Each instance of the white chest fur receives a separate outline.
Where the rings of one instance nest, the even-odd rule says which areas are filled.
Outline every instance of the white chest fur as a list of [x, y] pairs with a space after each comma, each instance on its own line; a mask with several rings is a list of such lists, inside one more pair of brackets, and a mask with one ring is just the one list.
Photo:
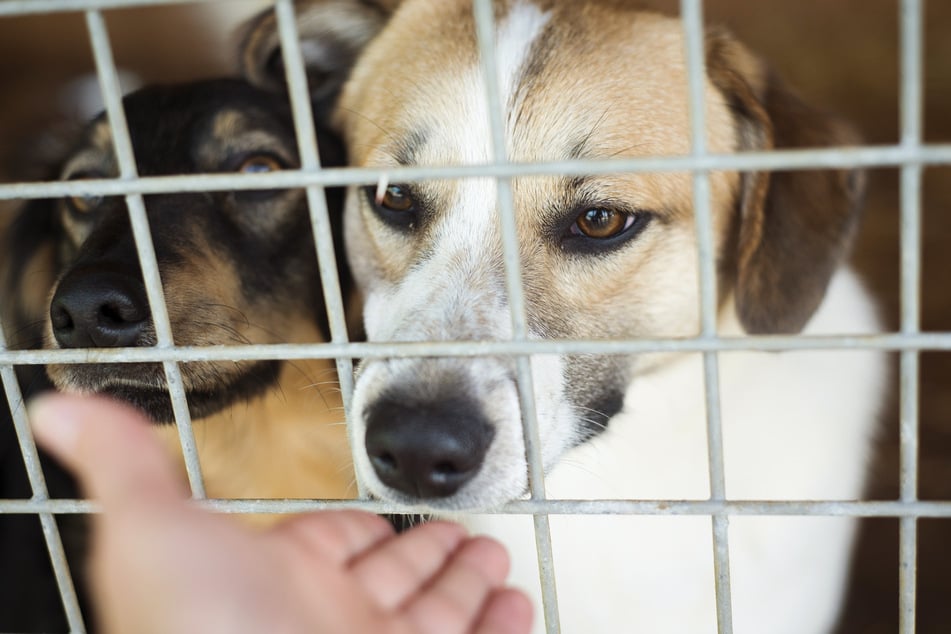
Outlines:
[[[775, 353], [721, 353], [719, 359], [727, 498], [763, 500], [859, 499], [870, 446], [874, 437], [886, 374], [884, 355], [872, 351], [824, 351]], [[704, 516], [603, 516], [551, 516], [551, 526], [562, 629], [566, 633], [670, 632], [700, 634], [716, 631], [711, 518]], [[566, 454], [546, 480], [548, 497], [570, 499], [707, 499], [709, 495], [703, 376], [700, 355], [690, 355], [667, 364], [631, 382], [622, 411], [602, 435]], [[734, 628], [740, 634], [799, 634], [829, 631], [838, 612], [856, 521], [849, 518], [813, 517], [731, 517], [729, 532]], [[875, 331], [874, 307], [852, 274], [846, 271], [834, 277], [825, 301], [806, 329], [807, 334], [839, 334]], [[480, 515], [471, 520], [473, 531], [489, 533], [506, 542], [513, 556], [513, 581], [539, 595], [531, 517]], [[738, 334], [729, 317], [721, 327], [721, 334]]]

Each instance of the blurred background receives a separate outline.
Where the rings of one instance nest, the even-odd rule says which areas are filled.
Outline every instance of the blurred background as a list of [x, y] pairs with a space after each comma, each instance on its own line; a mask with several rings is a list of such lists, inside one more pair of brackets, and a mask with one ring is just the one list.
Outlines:
[[[809, 102], [838, 113], [857, 124], [869, 144], [887, 144], [899, 141], [899, 10], [897, 0], [705, 0], [706, 22], [727, 26], [771, 64]], [[0, 182], [43, 179], [35, 168], [58, 151], [64, 122], [86, 118], [98, 108], [92, 57], [81, 13], [0, 18]], [[125, 71], [126, 85], [183, 80], [234, 73], [237, 25], [266, 2], [262, 0], [229, 0], [202, 4], [113, 10], [106, 13], [117, 65]], [[850, 593], [837, 634], [874, 634], [898, 631], [898, 520], [891, 519], [864, 520], [856, 552]], [[882, 314], [890, 329], [898, 327], [899, 231], [899, 177], [897, 168], [870, 170], [865, 216], [853, 260], [882, 306]], [[951, 332], [951, 166], [925, 169], [923, 187], [923, 246], [922, 329]], [[920, 417], [921, 433], [920, 498], [951, 500], [951, 353], [926, 352], [921, 355]], [[951, 143], [951, 1], [926, 2], [924, 45], [924, 140]], [[921, 520], [918, 569], [918, 633], [951, 632], [951, 520]], [[898, 445], [897, 400], [894, 396], [885, 416], [868, 494], [873, 500], [898, 498]], [[640, 4], [675, 14], [678, 0], [648, 0]], [[0, 231], [9, 216], [0, 202]]]
[[[869, 144], [895, 144], [900, 138], [899, 81], [899, 9], [897, 0], [758, 0], [706, 0], [705, 21], [727, 25], [753, 49], [760, 53], [810, 102], [841, 114], [856, 124]], [[898, 521], [892, 518], [864, 520], [854, 559], [851, 589], [838, 634], [873, 634], [898, 632]], [[899, 171], [895, 169], [869, 170], [865, 215], [852, 260], [879, 301], [888, 328], [897, 329], [899, 322]], [[927, 331], [951, 331], [951, 165], [924, 170], [922, 202], [923, 228], [921, 328]], [[919, 497], [926, 500], [951, 499], [951, 353], [928, 352], [921, 354]], [[951, 1], [924, 2], [924, 138], [926, 142], [951, 142]], [[951, 632], [951, 520], [919, 520], [918, 601], [918, 632], [932, 634]], [[899, 463], [897, 396], [893, 394], [884, 421], [867, 497], [874, 499], [897, 499]], [[651, 2], [660, 9], [677, 11], [677, 1]]]

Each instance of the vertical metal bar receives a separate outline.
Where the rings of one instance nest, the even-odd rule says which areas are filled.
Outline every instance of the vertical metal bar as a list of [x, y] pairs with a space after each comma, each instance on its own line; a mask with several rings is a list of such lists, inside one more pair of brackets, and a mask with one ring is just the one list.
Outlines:
[[[900, 429], [901, 447], [900, 464], [901, 474], [900, 478], [901, 502], [914, 503], [917, 497], [916, 493], [917, 489], [916, 481], [918, 438], [917, 430], [918, 404], [918, 353], [913, 351], [903, 351], [900, 356]], [[902, 516], [899, 523], [899, 634], [913, 634], [916, 630], [917, 557], [917, 516]]]
[[[693, 198], [698, 248], [700, 285], [701, 337], [716, 337], [717, 292], [709, 176], [708, 171], [694, 170], [693, 175]], [[681, 8], [686, 46], [686, 59], [688, 71], [688, 88], [690, 104], [692, 157], [706, 156], [705, 86], [706, 81], [702, 7], [701, 0], [681, 0]], [[710, 490], [712, 500], [726, 500], [721, 417], [720, 413], [718, 357], [716, 352], [705, 352], [703, 356]], [[712, 516], [715, 583], [718, 631], [722, 634], [730, 634], [732, 630], [732, 609], [728, 538], [729, 516], [719, 513]]]
[[[131, 180], [137, 177], [134, 153], [122, 104], [121, 91], [104, 20], [100, 11], [87, 11], [86, 20], [101, 90], [108, 118], [121, 179]], [[130, 194], [125, 197], [157, 338], [157, 348], [174, 348], [170, 322], [142, 195]], [[198, 455], [179, 366], [174, 362], [164, 362], [163, 367], [181, 444], [188, 477], [193, 497], [204, 498], [205, 492]]]
[[[321, 168], [317, 145], [317, 140], [303, 57], [297, 31], [293, 4], [291, 0], [278, 0], [275, 7], [278, 27], [297, 138], [302, 170], [316, 171]], [[306, 192], [315, 244], [323, 295], [328, 316], [332, 343], [348, 343], [348, 337], [344, 307], [328, 210], [323, 187], [312, 186], [306, 188]], [[353, 389], [353, 363], [351, 358], [337, 358], [336, 363], [339, 384], [341, 390], [345, 417], [349, 420]], [[358, 479], [357, 484], [360, 496], [366, 497], [364, 485]]]
[[[493, 6], [489, 0], [475, 0], [473, 8], [482, 74], [486, 95], [491, 137], [490, 156], [494, 163], [506, 163], [507, 159], [503, 110], [505, 106], [501, 101], [495, 46]], [[517, 237], [511, 179], [497, 178], [497, 192], [505, 269], [506, 287], [509, 299], [514, 341], [524, 341], [528, 335], [525, 300], [522, 279], [519, 247]], [[544, 473], [530, 358], [520, 355], [517, 359], [517, 377], [531, 496], [533, 500], [545, 500]], [[560, 633], [560, 625], [549, 519], [548, 515], [540, 513], [533, 516], [545, 621], [548, 634]]]
[[[906, 336], [920, 331], [921, 206], [920, 202], [922, 169], [920, 164], [904, 164], [901, 169], [901, 331]], [[901, 145], [905, 148], [919, 148], [922, 140], [922, 51], [923, 47], [922, 4], [921, 0], [902, 0], [900, 10], [901, 50]], [[918, 499], [918, 468], [919, 422], [918, 417], [919, 379], [919, 352], [905, 349], [900, 356], [900, 500], [912, 504]], [[917, 554], [917, 516], [905, 516], [900, 519], [899, 548], [899, 594], [900, 634], [913, 634], [916, 628]]]
[[[11, 408], [11, 415], [20, 450], [25, 466], [32, 493], [31, 499], [37, 501], [50, 500], [37, 449], [32, 434], [24, 405], [23, 397], [13, 366], [3, 365], [0, 369], [0, 382], [3, 386], [6, 398]], [[70, 631], [76, 633], [85, 632], [85, 627], [60, 534], [54, 516], [49, 513], [38, 513], [39, 518], [58, 590], [62, 601]], [[0, 324], [0, 351], [8, 349], [2, 324]]]

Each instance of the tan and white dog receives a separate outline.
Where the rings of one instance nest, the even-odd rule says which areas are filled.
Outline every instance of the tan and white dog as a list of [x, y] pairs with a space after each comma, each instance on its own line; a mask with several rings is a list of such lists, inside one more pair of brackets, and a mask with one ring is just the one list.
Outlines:
[[[508, 161], [518, 162], [684, 155], [690, 151], [685, 45], [680, 20], [634, 10], [621, 1], [501, 0], [494, 3], [496, 49]], [[698, 333], [698, 266], [690, 173], [617, 173], [604, 175], [519, 177], [511, 182], [531, 337], [564, 339], [681, 337]], [[299, 23], [318, 107], [336, 101], [335, 117], [354, 166], [387, 167], [485, 163], [491, 159], [491, 136], [470, 0], [330, 0], [299, 3]], [[446, 513], [490, 510], [526, 494], [527, 471], [513, 359], [490, 357], [369, 360], [359, 368], [351, 429], [357, 474], [376, 497]], [[697, 354], [536, 356], [531, 361], [549, 498], [706, 500], [710, 494], [702, 364]], [[372, 187], [351, 189], [346, 210], [347, 257], [365, 296], [365, 324], [370, 341], [506, 340], [512, 333], [505, 283], [495, 181], [472, 178], [391, 184], [383, 193]], [[842, 266], [856, 224], [862, 188], [861, 174], [839, 170], [772, 173], [713, 172], [710, 177], [719, 297], [719, 335], [870, 332], [877, 329], [876, 309], [855, 276]], [[732, 500], [854, 499], [859, 497], [886, 377], [884, 356], [871, 351], [823, 351], [778, 353], [736, 352], [719, 354], [727, 496]], [[708, 634], [717, 630], [710, 517], [553, 516], [551, 526], [562, 631]], [[735, 632], [750, 634], [825, 633], [834, 625], [844, 586], [856, 520], [842, 517], [743, 517], [730, 518], [729, 545]], [[855, 143], [850, 128], [801, 102], [752, 53], [722, 30], [705, 33], [707, 146], [716, 153]], [[531, 517], [476, 514], [467, 521], [509, 544], [516, 582], [539, 592]], [[261, 16], [245, 41], [244, 72], [258, 83], [273, 83], [278, 49], [273, 17]]]

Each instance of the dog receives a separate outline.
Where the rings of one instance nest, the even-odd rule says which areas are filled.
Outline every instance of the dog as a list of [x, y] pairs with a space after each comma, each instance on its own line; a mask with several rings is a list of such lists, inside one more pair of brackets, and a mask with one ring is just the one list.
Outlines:
[[[303, 189], [150, 194], [143, 198], [176, 346], [207, 346], [261, 343], [315, 343], [329, 340], [328, 321], [318, 274], [318, 262]], [[333, 360], [198, 361], [180, 364], [208, 496], [231, 498], [349, 498], [355, 495], [341, 402]], [[3, 321], [15, 347], [63, 349], [154, 346], [156, 335], [124, 198], [91, 195], [31, 201], [16, 214], [4, 237]], [[217, 79], [187, 84], [146, 87], [124, 98], [124, 107], [140, 176], [198, 173], [263, 173], [299, 166], [293, 122], [286, 97], [236, 79]], [[22, 372], [21, 379], [27, 396], [49, 387], [63, 391], [111, 395], [138, 407], [157, 423], [156, 431], [176, 453], [179, 445], [162, 366], [155, 363], [54, 365]], [[37, 562], [4, 572], [0, 629], [63, 629], [58, 595], [49, 577], [29, 583]], [[108, 120], [102, 114], [85, 127], [73, 148], [48, 177], [66, 180], [116, 177], [118, 172]], [[338, 138], [325, 129], [317, 129], [323, 164], [341, 164], [344, 158]], [[342, 190], [328, 189], [327, 198], [336, 240], [339, 244]], [[18, 481], [9, 475], [2, 497], [30, 497], [20, 464]], [[35, 517], [17, 530], [34, 540], [42, 568], [48, 568]], [[4, 425], [3, 452], [18, 453], [10, 425]], [[47, 592], [46, 605], [24, 607], [41, 584]], [[79, 497], [64, 479], [52, 494]], [[3, 549], [19, 549], [23, 542], [11, 535], [3, 539]], [[72, 556], [77, 582], [82, 575], [82, 552]], [[341, 258], [342, 290], [347, 295], [350, 284]]]
[[[506, 156], [511, 163], [684, 155], [691, 151], [685, 44], [681, 21], [615, 1], [501, 0], [493, 3], [495, 47]], [[663, 172], [522, 176], [511, 180], [530, 339], [635, 339], [695, 336], [700, 328], [697, 249], [690, 173]], [[344, 139], [351, 165], [386, 169], [404, 166], [484, 164], [492, 159], [492, 138], [470, 0], [312, 0], [298, 3], [297, 17], [311, 89]], [[539, 585], [531, 517], [488, 513], [528, 492], [528, 472], [512, 357], [369, 359], [358, 368], [350, 428], [356, 475], [376, 498], [459, 518], [508, 544], [515, 581], [539, 596]], [[530, 360], [547, 494], [552, 499], [706, 500], [711, 496], [702, 359], [697, 353], [535, 355]], [[875, 303], [845, 263], [860, 212], [864, 176], [853, 169], [709, 173], [717, 289], [717, 334], [871, 333], [879, 329]], [[364, 323], [369, 341], [508, 340], [513, 332], [505, 283], [495, 180], [475, 177], [349, 188], [345, 209], [345, 240], [352, 273], [364, 298]], [[875, 351], [811, 351], [771, 353], [743, 351], [718, 354], [727, 499], [735, 500], [854, 499], [860, 497], [886, 380], [885, 357]], [[717, 625], [710, 516], [551, 516], [550, 525], [561, 628], [566, 632], [715, 632]], [[729, 517], [729, 556], [734, 632], [760, 634], [828, 632], [837, 619], [856, 522], [853, 517]], [[711, 28], [705, 33], [707, 147], [715, 153], [856, 144], [859, 138], [849, 125], [803, 102], [773, 71], [726, 30]], [[264, 13], [253, 22], [242, 53], [244, 75], [255, 84], [269, 85], [279, 52], [275, 17]]]

